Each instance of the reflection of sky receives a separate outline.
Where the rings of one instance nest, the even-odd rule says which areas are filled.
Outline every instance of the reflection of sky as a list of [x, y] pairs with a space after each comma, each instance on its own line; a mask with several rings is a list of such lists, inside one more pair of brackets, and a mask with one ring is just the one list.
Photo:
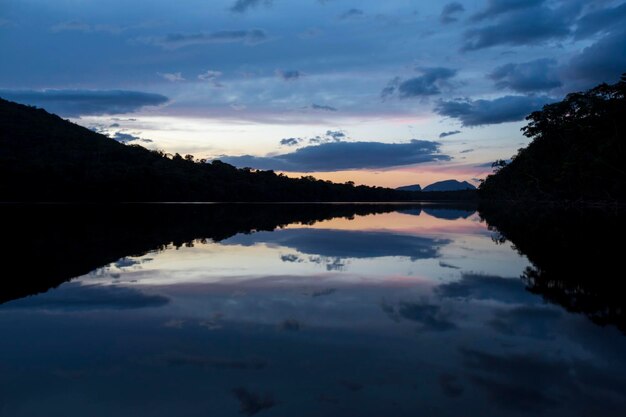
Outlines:
[[0, 308], [0, 387], [0, 415], [22, 416], [31, 415], [115, 415], [238, 415], [314, 415], [407, 416], [426, 411], [428, 415], [593, 415], [614, 413], [625, 406], [626, 339], [613, 328], [599, 328], [580, 315], [571, 315], [527, 292], [518, 277], [529, 263], [508, 245], [497, 245], [475, 215], [443, 220], [423, 211], [418, 214], [391, 213], [322, 222], [310, 226], [293, 224], [279, 231], [237, 235], [220, 243], [207, 242], [127, 257], [48, 292], [8, 303]]

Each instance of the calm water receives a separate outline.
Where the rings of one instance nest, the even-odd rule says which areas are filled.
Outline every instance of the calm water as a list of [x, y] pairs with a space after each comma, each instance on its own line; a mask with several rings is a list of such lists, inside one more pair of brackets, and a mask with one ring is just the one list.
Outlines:
[[626, 340], [622, 331], [623, 309], [606, 292], [574, 282], [570, 287], [560, 259], [570, 259], [573, 271], [604, 271], [590, 249], [584, 261], [568, 243], [552, 242], [550, 253], [541, 253], [542, 244], [562, 232], [537, 237], [523, 223], [518, 230], [501, 217], [502, 231], [490, 226], [471, 208], [430, 206], [259, 206], [251, 205], [175, 207], [147, 205], [109, 208], [3, 207], [11, 248], [5, 252], [3, 282], [0, 316], [0, 416], [412, 416], [511, 416], [528, 415], [569, 416], [625, 415], [626, 409]]

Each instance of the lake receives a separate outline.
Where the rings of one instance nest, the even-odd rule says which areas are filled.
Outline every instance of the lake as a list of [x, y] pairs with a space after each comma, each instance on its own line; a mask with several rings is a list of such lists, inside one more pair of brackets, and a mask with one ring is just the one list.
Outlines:
[[608, 234], [623, 236], [622, 213], [603, 210], [551, 210], [423, 204], [206, 204], [60, 205], [2, 205], [4, 223], [3, 276], [0, 290], [0, 416], [419, 416], [518, 416], [522, 415], [571, 416], [621, 415], [626, 409], [626, 352], [624, 296], [619, 292], [621, 249], [608, 241]]

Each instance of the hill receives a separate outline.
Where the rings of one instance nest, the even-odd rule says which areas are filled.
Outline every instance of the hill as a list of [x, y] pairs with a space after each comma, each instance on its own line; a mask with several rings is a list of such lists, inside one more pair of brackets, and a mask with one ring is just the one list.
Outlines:
[[626, 73], [618, 83], [612, 85], [602, 84], [588, 91], [569, 94], [563, 101], [545, 106], [542, 110], [533, 113], [527, 117], [528, 123], [521, 131], [533, 141], [525, 148], [520, 149], [510, 162], [499, 161], [493, 165], [497, 169], [479, 186], [479, 194], [482, 199], [497, 200], [558, 200], [581, 201], [626, 201], [626, 171], [623, 166], [626, 156]]
[[[421, 199], [420, 193], [400, 191], [379, 187], [356, 186], [351, 182], [340, 184], [319, 180], [309, 176], [296, 179], [270, 171], [253, 171], [249, 169], [239, 169], [219, 161], [210, 162], [194, 160], [193, 156], [169, 155], [159, 151], [151, 151], [136, 145], [125, 145], [40, 109], [0, 99], [0, 201], [404, 201]], [[442, 199], [467, 198], [453, 194], [438, 197]]]
[[477, 188], [466, 181], [460, 182], [456, 180], [452, 179], [451, 180], [447, 180], [436, 182], [427, 186], [422, 190], [425, 192], [429, 192], [438, 191], [436, 192], [449, 191], [474, 190]]
[[397, 186], [396, 190], [401, 191], [420, 191], [422, 190], [420, 185], [418, 184], [413, 184], [415, 185], [410, 185], [398, 187]]

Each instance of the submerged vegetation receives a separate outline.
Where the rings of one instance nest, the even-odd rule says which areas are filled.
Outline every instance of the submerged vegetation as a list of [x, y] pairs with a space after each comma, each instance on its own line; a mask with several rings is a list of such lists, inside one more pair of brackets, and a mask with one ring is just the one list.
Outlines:
[[479, 196], [484, 199], [519, 200], [622, 201], [626, 201], [626, 171], [623, 166], [626, 156], [626, 73], [618, 83], [612, 85], [602, 84], [588, 91], [570, 94], [562, 101], [544, 106], [543, 110], [534, 112], [527, 117], [528, 123], [522, 130], [525, 135], [533, 140], [527, 147], [519, 150], [509, 163], [500, 160], [494, 164], [495, 173], [487, 177], [479, 188]]

